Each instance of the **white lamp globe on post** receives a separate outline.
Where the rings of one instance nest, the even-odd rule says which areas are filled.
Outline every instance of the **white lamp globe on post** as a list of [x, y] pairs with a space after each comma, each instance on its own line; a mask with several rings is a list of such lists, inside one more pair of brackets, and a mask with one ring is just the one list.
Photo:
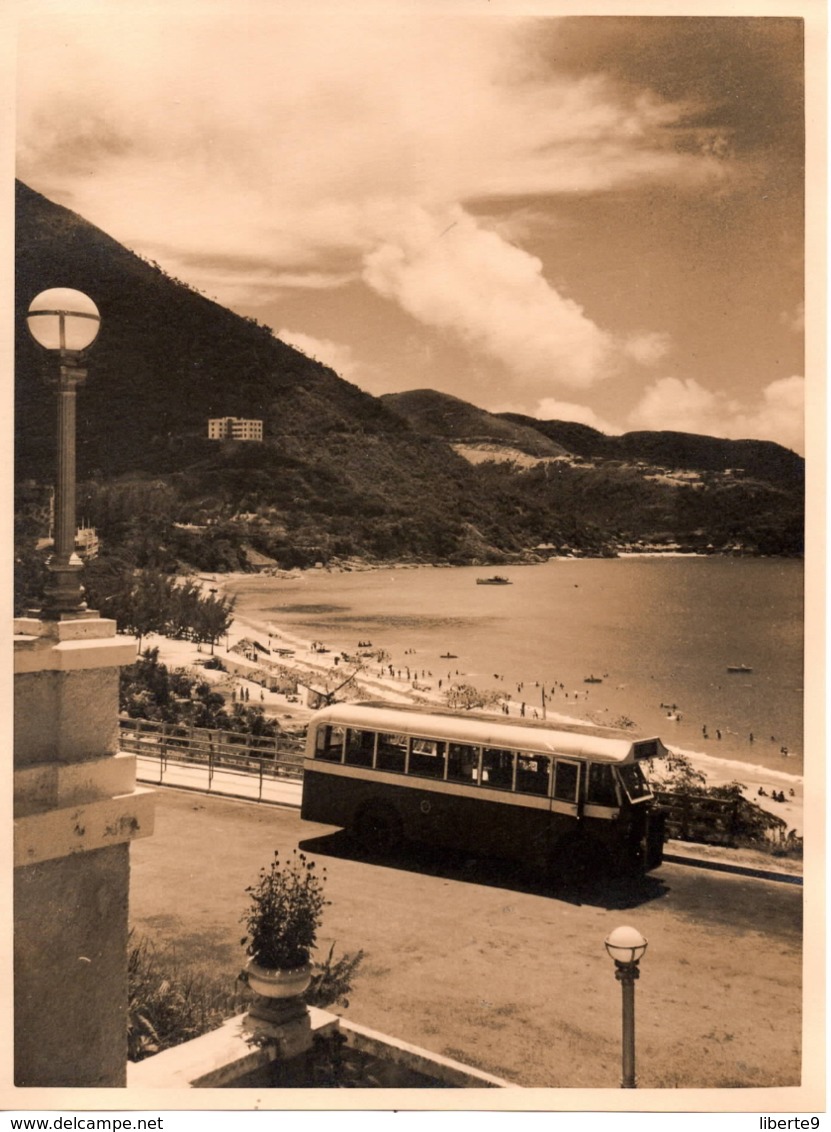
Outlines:
[[634, 985], [639, 976], [639, 962], [646, 950], [648, 942], [635, 927], [622, 926], [613, 930], [605, 941], [606, 950], [615, 963], [615, 974], [622, 987], [622, 1088], [637, 1088], [635, 1068], [635, 1028]]
[[55, 360], [47, 380], [56, 387], [58, 401], [54, 552], [48, 564], [51, 575], [40, 616], [52, 620], [84, 616], [87, 611], [79, 576], [83, 563], [75, 551], [76, 519], [76, 390], [85, 380], [88, 372], [80, 366], [84, 353], [95, 341], [100, 327], [100, 315], [94, 302], [82, 292], [67, 288], [52, 288], [37, 295], [30, 304], [27, 315], [27, 325], [33, 340]]

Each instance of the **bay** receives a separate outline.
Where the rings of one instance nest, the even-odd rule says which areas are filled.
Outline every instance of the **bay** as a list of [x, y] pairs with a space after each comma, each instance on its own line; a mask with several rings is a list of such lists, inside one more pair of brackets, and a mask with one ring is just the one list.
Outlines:
[[[491, 572], [480, 568], [393, 568], [351, 572], [307, 571], [287, 577], [237, 576], [227, 590], [237, 598], [236, 615], [354, 654], [361, 640], [388, 651], [393, 670], [436, 686], [461, 682], [508, 693], [514, 714], [543, 715], [543, 691], [546, 712], [613, 726], [630, 720], [638, 734], [657, 734], [675, 748], [773, 770], [789, 776], [803, 774], [803, 571], [801, 562], [776, 559], [632, 556], [613, 559], [556, 559], [544, 564], [500, 569], [511, 585], [476, 585], [476, 579]], [[751, 668], [747, 673], [728, 673], [729, 665]]]

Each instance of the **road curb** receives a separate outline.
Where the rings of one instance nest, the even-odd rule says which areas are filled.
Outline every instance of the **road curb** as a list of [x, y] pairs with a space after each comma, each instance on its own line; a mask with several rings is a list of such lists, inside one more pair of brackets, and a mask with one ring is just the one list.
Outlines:
[[799, 886], [803, 886], [803, 875], [787, 873], [774, 870], [769, 870], [748, 865], [741, 865], [728, 862], [665, 852], [663, 856], [663, 862], [699, 868], [712, 871], [718, 871], [736, 875], [745, 876]]

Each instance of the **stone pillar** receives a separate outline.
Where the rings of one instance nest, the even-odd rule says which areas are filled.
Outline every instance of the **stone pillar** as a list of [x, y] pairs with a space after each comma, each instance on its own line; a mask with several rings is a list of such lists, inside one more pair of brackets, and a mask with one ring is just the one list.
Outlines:
[[61, 620], [17, 619], [14, 626], [14, 983], [15, 1085], [22, 1087], [117, 1087], [126, 1085], [127, 944], [130, 840], [152, 833], [152, 792], [135, 786], [135, 757], [118, 753], [118, 668], [135, 660], [135, 641], [116, 637], [116, 623], [91, 614]]

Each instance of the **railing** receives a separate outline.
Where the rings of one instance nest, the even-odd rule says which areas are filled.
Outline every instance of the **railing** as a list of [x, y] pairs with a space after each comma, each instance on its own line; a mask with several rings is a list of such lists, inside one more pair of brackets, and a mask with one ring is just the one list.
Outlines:
[[278, 780], [296, 783], [302, 781], [303, 741], [283, 735], [275, 737], [261, 737], [225, 731], [120, 717], [120, 750], [136, 754], [140, 758], [158, 760], [158, 784], [164, 783], [168, 766], [193, 768], [206, 774], [209, 792], [216, 774], [244, 776], [249, 783], [253, 779], [258, 781], [257, 799], [264, 800], [263, 788], [266, 783]]
[[[697, 794], [687, 794], [656, 791], [656, 797], [666, 814], [666, 834], [669, 838], [730, 846], [734, 846], [739, 838], [748, 834], [752, 825], [757, 838], [761, 829], [769, 840], [781, 840], [788, 826], [783, 820], [756, 807], [739, 795], [726, 799]], [[752, 810], [752, 823], [748, 818]]]

